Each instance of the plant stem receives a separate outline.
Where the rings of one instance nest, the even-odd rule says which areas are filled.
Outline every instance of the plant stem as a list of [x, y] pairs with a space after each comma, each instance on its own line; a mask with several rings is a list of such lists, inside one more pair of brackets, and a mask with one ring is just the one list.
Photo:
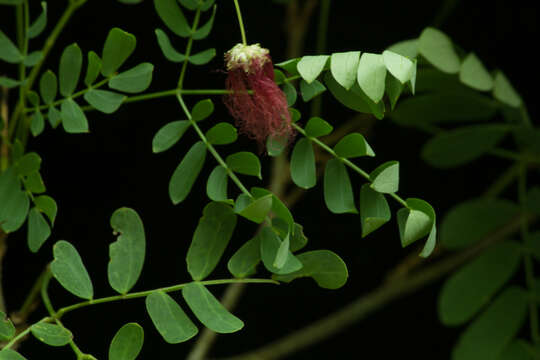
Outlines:
[[[185, 59], [183, 63], [180, 76], [177, 84], [177, 88], [180, 89], [183, 87], [183, 83], [185, 75], [189, 61], [189, 57], [191, 53], [191, 50], [193, 41], [193, 37], [191, 36], [190, 35], [186, 48], [185, 55]], [[192, 33], [194, 33], [197, 28], [200, 18], [200, 10], [199, 8], [196, 12], [194, 20], [192, 27]]]
[[484, 192], [483, 196], [488, 197], [496, 197], [502, 193], [518, 176], [520, 171], [520, 167], [521, 167], [520, 163], [516, 163], [511, 166], [491, 184], [489, 188]]
[[242, 16], [238, 0], [234, 0], [234, 3], [236, 11], [237, 18], [241, 34], [242, 42], [245, 45], [247, 45], [247, 42], [245, 30]]

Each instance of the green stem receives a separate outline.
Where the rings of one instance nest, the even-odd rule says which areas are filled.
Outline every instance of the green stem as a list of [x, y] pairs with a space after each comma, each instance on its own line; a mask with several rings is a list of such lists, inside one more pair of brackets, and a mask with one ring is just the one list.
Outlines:
[[[193, 41], [193, 37], [191, 36], [190, 35], [186, 48], [185, 55], [185, 59], [183, 63], [177, 86], [178, 89], [182, 89], [186, 71], [187, 70], [187, 66], [189, 62], [189, 57], [191, 53], [191, 50]], [[201, 12], [199, 8], [196, 12], [192, 27], [192, 32], [193, 34], [196, 30], [200, 19], [200, 14]]]
[[[6, 349], [10, 348], [19, 341], [30, 333], [31, 329], [31, 325], [24, 330], [22, 331], [16, 336], [7, 343], [2, 349]], [[37, 323], [46, 322], [50, 322], [54, 321], [53, 318], [49, 317], [44, 317], [44, 318], [37, 322], [36, 325]]]
[[245, 30], [242, 16], [238, 0], [234, 0], [238, 22], [240, 29], [241, 34], [242, 42], [244, 45], [247, 45], [247, 42]]
[[[520, 163], [520, 170], [518, 182], [518, 194], [519, 200], [523, 213], [527, 213], [528, 210], [526, 205], [527, 193], [526, 183], [527, 175], [527, 169], [525, 163]], [[531, 338], [535, 344], [540, 344], [540, 336], [538, 320], [538, 309], [535, 300], [530, 299], [529, 308]], [[523, 255], [524, 266], [525, 270], [525, 278], [527, 286], [530, 292], [534, 294], [535, 288], [534, 271], [532, 259], [530, 253], [526, 252]], [[529, 235], [528, 223], [526, 221], [522, 221], [520, 229], [521, 238], [525, 247], [527, 247]]]
[[[348, 159], [340, 157], [334, 150], [324, 143], [318, 139], [307, 135], [303, 128], [298, 125], [294, 123], [292, 125], [297, 131], [310, 140], [315, 143], [327, 152], [337, 159], [341, 161], [350, 168], [359, 174], [367, 180], [371, 182], [370, 175]], [[400, 197], [400, 196], [395, 193], [389, 193], [388, 195], [392, 197], [402, 205], [408, 208], [407, 202]]]
[[500, 194], [518, 177], [520, 171], [521, 163], [516, 163], [511, 166], [491, 184], [489, 188], [484, 192], [483, 196], [490, 197], [496, 197]]

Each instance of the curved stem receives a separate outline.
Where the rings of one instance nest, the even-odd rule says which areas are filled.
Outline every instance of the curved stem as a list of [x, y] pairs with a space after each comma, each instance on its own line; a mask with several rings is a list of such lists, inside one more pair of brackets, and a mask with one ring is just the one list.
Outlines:
[[238, 22], [240, 29], [241, 34], [242, 42], [244, 45], [247, 45], [247, 42], [245, 30], [242, 16], [238, 0], [234, 0], [234, 3], [236, 11]]

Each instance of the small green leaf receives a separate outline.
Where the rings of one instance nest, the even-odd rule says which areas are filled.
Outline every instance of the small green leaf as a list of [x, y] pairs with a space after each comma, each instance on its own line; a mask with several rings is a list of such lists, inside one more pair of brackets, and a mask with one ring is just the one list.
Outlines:
[[293, 273], [282, 275], [273, 275], [274, 280], [283, 281], [289, 283], [295, 279], [305, 277], [312, 277], [320, 287], [328, 289], [337, 289], [345, 285], [348, 277], [347, 267], [341, 258], [336, 254], [328, 250], [317, 250], [298, 254], [298, 260], [304, 265], [301, 269]]
[[327, 73], [324, 78], [325, 84], [332, 94], [340, 103], [353, 110], [364, 113], [372, 113], [371, 108], [362, 96], [355, 92], [351, 90], [347, 90], [335, 81], [331, 74]]
[[0, 311], [0, 341], [9, 341], [15, 334], [15, 328], [13, 324], [10, 319], [6, 317], [6, 315], [4, 312]]
[[398, 191], [399, 185], [399, 162], [395, 161], [389, 161], [379, 166], [371, 172], [370, 177], [371, 182], [371, 187], [378, 192], [383, 193], [393, 193]]
[[487, 360], [498, 359], [498, 357], [504, 350], [506, 346], [521, 328], [527, 314], [527, 308], [528, 302], [526, 292], [518, 287], [510, 287], [498, 296], [488, 308], [475, 319], [461, 335], [452, 352], [452, 359], [459, 360]]
[[129, 93], [136, 93], [144, 91], [149, 87], [152, 80], [152, 76], [154, 67], [151, 63], [142, 63], [134, 67], [111, 78], [109, 81], [109, 87], [113, 89]]
[[335, 53], [331, 55], [331, 62], [330, 67], [331, 73], [335, 80], [343, 87], [347, 90], [349, 90], [357, 80], [357, 71], [360, 59], [360, 51], [350, 51], [352, 52]]
[[65, 97], [70, 97], [76, 89], [80, 76], [82, 65], [82, 54], [81, 50], [77, 44], [73, 43], [65, 48], [60, 58], [59, 73], [59, 77], [60, 93]]
[[51, 233], [50, 227], [41, 213], [36, 207], [35, 207], [30, 210], [28, 217], [28, 233], [27, 238], [29, 250], [36, 253], [47, 239], [48, 239]]
[[233, 171], [241, 174], [255, 176], [262, 180], [261, 173], [261, 167], [259, 159], [257, 156], [250, 152], [237, 152], [237, 153], [227, 156], [226, 161], [227, 166]]
[[185, 61], [185, 55], [177, 51], [172, 45], [169, 38], [165, 32], [160, 29], [156, 29], [155, 32], [157, 38], [158, 44], [165, 58], [172, 62], [178, 63]]
[[47, 3], [43, 1], [41, 3], [42, 11], [41, 13], [28, 29], [27, 34], [28, 38], [30, 39], [34, 38], [38, 36], [42, 33], [45, 28], [47, 24]]
[[40, 102], [40, 98], [38, 93], [32, 90], [27, 93], [27, 99], [32, 106], [37, 107], [39, 106]]
[[224, 122], [220, 122], [207, 131], [205, 135], [209, 143], [216, 145], [225, 145], [233, 143], [237, 140], [237, 131], [235, 127], [228, 123]]
[[189, 127], [190, 125], [189, 121], [185, 120], [181, 120], [168, 123], [158, 130], [152, 141], [152, 149], [154, 153], [158, 153], [167, 150], [177, 143]]
[[382, 54], [384, 64], [389, 72], [397, 79], [403, 84], [412, 79], [413, 73], [415, 66], [414, 62], [409, 59], [408, 58], [394, 52], [387, 50], [385, 50]]
[[410, 59], [415, 59], [418, 55], [418, 39], [418, 38], [401, 41], [390, 46], [386, 49], [406, 57]]
[[200, 40], [204, 39], [208, 36], [212, 29], [216, 12], [217, 6], [214, 6], [211, 17], [210, 18], [204, 25], [199, 28], [192, 34], [192, 38], [195, 40]]
[[398, 80], [393, 76], [387, 76], [386, 78], [385, 91], [388, 96], [389, 100], [390, 100], [391, 110], [394, 110], [396, 104], [404, 88], [404, 85]]
[[184, 342], [195, 336], [198, 332], [197, 328], [174, 299], [167, 294], [160, 291], [156, 291], [147, 296], [145, 301], [147, 311], [155, 326], [158, 331], [167, 343], [174, 344]]
[[517, 92], [512, 85], [508, 79], [502, 72], [498, 71], [495, 75], [493, 93], [494, 98], [512, 107], [517, 107], [521, 106], [522, 102], [521, 96]]
[[15, 44], [0, 30], [0, 59], [9, 63], [18, 63], [22, 62], [24, 58]]
[[298, 110], [293, 108], [289, 108], [289, 113], [291, 117], [291, 121], [292, 123], [296, 123], [301, 118], [301, 114]]
[[46, 190], [43, 180], [39, 172], [34, 172], [23, 178], [23, 183], [26, 190], [31, 192], [34, 194], [39, 194], [45, 192]]
[[56, 128], [60, 123], [62, 119], [61, 118], [61, 112], [54, 106], [50, 106], [48, 112], [48, 120], [51, 127]]
[[181, 9], [176, 0], [154, 0], [155, 9], [158, 15], [169, 29], [174, 33], [179, 36], [183, 37], [187, 37], [191, 35], [191, 29]]
[[121, 94], [116, 93], [111, 91], [95, 89], [91, 89], [84, 94], [84, 99], [91, 105], [98, 110], [104, 113], [109, 114], [114, 113], [119, 108], [126, 98], [126, 96]]
[[189, 62], [195, 65], [204, 65], [211, 61], [216, 55], [216, 49], [214, 48], [210, 48], [208, 49], [200, 52], [190, 56], [189, 58]]
[[288, 72], [291, 76], [298, 75], [297, 65], [301, 58], [293, 58], [295, 59], [290, 59], [283, 62], [277, 63], [276, 62], [275, 66], [282, 68]]
[[220, 333], [231, 333], [239, 330], [245, 325], [242, 321], [232, 314], [201, 284], [196, 282], [193, 282], [186, 285], [182, 290], [182, 294], [186, 302], [195, 315], [206, 327], [215, 332]]
[[519, 208], [516, 204], [510, 201], [501, 199], [477, 198], [458, 204], [447, 212], [441, 226], [440, 239], [442, 244], [449, 249], [461, 249], [473, 245], [492, 232], [509, 222], [512, 218], [518, 214]]
[[135, 360], [140, 352], [142, 348], [144, 340], [144, 333], [143, 328], [136, 323], [128, 323], [121, 327], [115, 335], [112, 340], [109, 348], [108, 357], [109, 360]]
[[220, 165], [217, 165], [211, 173], [208, 179], [206, 188], [207, 194], [210, 200], [217, 201], [229, 202], [227, 194], [228, 175], [226, 169]]
[[211, 99], [206, 99], [200, 101], [196, 103], [192, 110], [192, 119], [197, 122], [205, 119], [210, 116], [213, 112], [214, 110], [214, 105]]
[[287, 82], [286, 82], [282, 85], [282, 89], [285, 94], [287, 102], [287, 104], [290, 108], [292, 106], [296, 103], [297, 97], [297, 93], [296, 89], [291, 83]]
[[439, 317], [442, 323], [448, 326], [462, 325], [473, 318], [512, 277], [518, 269], [520, 262], [520, 245], [514, 242], [506, 242], [492, 246], [478, 257], [455, 272], [446, 280], [439, 295], [438, 307]]
[[323, 70], [330, 56], [324, 55], [318, 55], [316, 56], [305, 56], [301, 58], [297, 65], [297, 69], [302, 78], [308, 83], [313, 82], [320, 74]]
[[346, 158], [353, 158], [363, 156], [370, 156], [374, 158], [375, 154], [367, 142], [362, 134], [358, 133], [351, 133], [342, 138], [339, 142], [335, 145], [334, 150], [339, 157]]
[[92, 299], [93, 295], [93, 288], [91, 280], [78, 252], [68, 241], [60, 240], [53, 245], [54, 260], [51, 264], [51, 271], [53, 275], [64, 288], [76, 296], [86, 299]]
[[183, 201], [188, 195], [204, 164], [206, 156], [206, 146], [203, 141], [199, 141], [193, 145], [175, 170], [169, 182], [169, 195], [173, 204], [177, 204]]
[[22, 226], [27, 216], [30, 206], [30, 202], [25, 192], [21, 190], [18, 176], [13, 168], [9, 168], [0, 175], [0, 204], [3, 204], [0, 207], [0, 228], [7, 233], [13, 232]]
[[203, 0], [199, 6], [200, 6], [200, 10], [204, 12], [210, 9], [214, 4], [216, 0]]
[[51, 324], [43, 322], [39, 322], [31, 326], [31, 331], [34, 336], [41, 341], [48, 345], [53, 346], [63, 346], [69, 343], [73, 338], [72, 333], [67, 329], [65, 327], [54, 324]]
[[327, 207], [331, 212], [336, 214], [349, 213], [357, 213], [357, 212], [354, 202], [353, 192], [349, 176], [344, 164], [339, 159], [332, 159], [327, 162], [324, 175], [324, 199]]
[[246, 195], [245, 194], [241, 194], [235, 203], [234, 212], [258, 224], [262, 223], [265, 219], [272, 207], [273, 202], [272, 193], [259, 198], [253, 200]]
[[48, 70], [41, 76], [39, 85], [40, 91], [41, 96], [45, 104], [51, 104], [57, 96], [57, 77], [52, 71]]
[[42, 195], [34, 198], [34, 203], [36, 207], [39, 211], [44, 213], [49, 219], [52, 225], [54, 225], [55, 220], [57, 212], [57, 205], [55, 200], [51, 197], [46, 195]]
[[42, 114], [39, 110], [36, 110], [32, 116], [30, 124], [30, 130], [33, 136], [35, 137], [41, 134], [44, 130], [45, 125], [44, 118]]
[[23, 84], [23, 82], [2, 76], [0, 76], [0, 86], [5, 87], [9, 89], [16, 87], [17, 87]]
[[102, 69], [102, 62], [99, 56], [95, 52], [91, 51], [87, 54], [88, 58], [88, 63], [85, 77], [84, 82], [87, 86], [91, 86], [94, 83]]
[[310, 140], [306, 138], [301, 138], [296, 144], [292, 152], [290, 167], [291, 177], [294, 183], [301, 188], [308, 189], [316, 185], [316, 172], [315, 157], [312, 144]]
[[494, 84], [493, 79], [482, 63], [474, 53], [469, 53], [466, 57], [461, 65], [459, 76], [460, 81], [468, 86], [480, 91], [488, 91], [492, 89]]
[[470, 162], [478, 158], [496, 146], [510, 130], [508, 126], [494, 124], [496, 125], [475, 125], [457, 128], [444, 132], [433, 137], [424, 145], [421, 155], [424, 160], [429, 164], [435, 167], [442, 168], [450, 168], [462, 165]]
[[200, 220], [194, 233], [186, 258], [188, 271], [194, 280], [202, 280], [208, 276], [216, 267], [231, 238], [235, 228], [237, 218], [230, 206], [217, 202], [211, 202], [203, 209], [203, 215]]
[[144, 263], [146, 242], [144, 229], [142, 221], [137, 213], [132, 209], [123, 207], [117, 210], [111, 216], [110, 223], [115, 235], [119, 234], [117, 241], [110, 244], [109, 252], [110, 258], [108, 265], [108, 279], [112, 288], [121, 294], [127, 294], [134, 285], [140, 276]]
[[310, 101], [310, 100], [324, 92], [326, 89], [324, 85], [320, 82], [318, 80], [314, 80], [310, 83], [307, 83], [303, 78], [300, 82], [300, 89], [303, 100], [306, 102]]
[[444, 33], [434, 28], [428, 27], [422, 33], [419, 38], [418, 47], [419, 53], [438, 69], [446, 73], [454, 74], [459, 72], [461, 66], [460, 64], [460, 60], [454, 49], [451, 39]]
[[305, 127], [305, 131], [307, 136], [313, 137], [317, 137], [329, 135], [333, 131], [333, 127], [326, 121], [319, 117], [310, 118]]
[[65, 131], [69, 133], [84, 133], [89, 131], [87, 119], [83, 111], [77, 103], [71, 98], [68, 98], [61, 102], [61, 110], [60, 112], [63, 126]]
[[280, 251], [283, 247], [283, 242], [275, 232], [269, 227], [263, 227], [257, 236], [260, 237], [260, 252], [263, 263], [267, 270], [275, 274], [289, 274], [299, 270], [302, 268], [302, 264], [295, 255], [289, 250], [286, 251], [286, 257], [284, 262], [278, 269], [276, 262], [276, 260]]
[[239, 278], [243, 278], [251, 275], [256, 272], [256, 267], [261, 260], [260, 249], [260, 238], [256, 236], [243, 244], [233, 255], [227, 264], [227, 268], [234, 277]]
[[384, 94], [386, 73], [387, 72], [382, 55], [369, 53], [363, 53], [360, 59], [357, 75], [357, 80], [360, 87], [373, 102], [378, 103], [382, 98]]
[[272, 195], [272, 205], [271, 210], [275, 216], [279, 217], [286, 222], [291, 229], [293, 228], [294, 224], [294, 220], [292, 214], [282, 201], [274, 194], [270, 191], [263, 188], [254, 187], [250, 190], [257, 200], [258, 199], [262, 198], [269, 194]]
[[397, 211], [397, 219], [402, 247], [405, 247], [429, 234], [433, 226], [433, 222], [429, 215], [422, 211], [411, 209], [403, 208]]
[[114, 74], [129, 57], [135, 49], [136, 45], [136, 40], [135, 36], [118, 28], [113, 28], [109, 32], [105, 42], [102, 54], [102, 63], [101, 72], [104, 77], [109, 77]]
[[376, 230], [390, 220], [391, 216], [390, 209], [384, 195], [372, 189], [369, 184], [365, 184], [361, 187], [360, 196], [360, 215], [362, 231], [362, 237], [364, 237]]
[[[0, 360], [26, 360], [26, 358], [25, 358], [17, 352], [11, 349], [7, 348], [7, 349], [0, 350]], [[7, 1], [5, 0], [0, 0], [0, 4], [3, 1]]]

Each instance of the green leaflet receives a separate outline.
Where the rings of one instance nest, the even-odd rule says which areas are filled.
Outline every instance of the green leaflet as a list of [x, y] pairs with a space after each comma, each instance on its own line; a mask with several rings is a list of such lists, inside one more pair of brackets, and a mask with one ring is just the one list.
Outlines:
[[263, 222], [268, 214], [272, 207], [273, 201], [273, 194], [268, 194], [256, 199], [251, 198], [245, 194], [240, 194], [236, 200], [234, 208], [234, 212], [254, 222], [259, 224]]
[[62, 120], [62, 124], [66, 132], [71, 133], [84, 133], [89, 131], [88, 125], [88, 121], [83, 111], [77, 103], [71, 98], [68, 98], [61, 102], [61, 108], [60, 115]]
[[245, 324], [238, 318], [229, 312], [201, 283], [193, 282], [185, 286], [182, 290], [182, 294], [186, 302], [195, 315], [206, 327], [215, 332], [220, 333], [231, 333], [240, 330]]
[[49, 237], [51, 233], [50, 227], [41, 213], [38, 208], [35, 207], [30, 210], [28, 218], [28, 231], [27, 236], [28, 246], [30, 250], [34, 253], [38, 251], [43, 244]]
[[216, 201], [222, 201], [232, 203], [232, 200], [229, 200], [227, 194], [228, 177], [227, 170], [223, 167], [221, 165], [217, 165], [211, 173], [208, 179], [206, 189], [207, 195], [211, 200]]
[[303, 78], [300, 82], [300, 88], [302, 97], [305, 103], [324, 92], [326, 89], [324, 85], [320, 82], [318, 80], [314, 80], [310, 83], [307, 83]]
[[256, 236], [243, 244], [234, 254], [227, 263], [227, 267], [232, 275], [238, 278], [243, 278], [251, 275], [256, 272], [256, 267], [259, 263], [261, 259], [260, 250], [260, 237]]
[[368, 183], [361, 186], [360, 197], [360, 216], [362, 231], [362, 237], [366, 236], [380, 227], [390, 220], [391, 214], [389, 206], [383, 194], [380, 193], [372, 189]]
[[113, 89], [129, 93], [137, 93], [146, 90], [151, 84], [154, 67], [151, 63], [142, 63], [136, 66], [113, 77], [109, 81], [109, 87]]
[[102, 54], [102, 61], [101, 72], [104, 77], [109, 77], [120, 68], [123, 63], [128, 59], [135, 49], [136, 45], [136, 40], [135, 36], [118, 28], [114, 28], [110, 30], [105, 42]]
[[363, 53], [360, 59], [357, 75], [357, 80], [360, 87], [364, 92], [373, 102], [378, 103], [383, 97], [385, 88], [386, 68], [382, 55], [379, 54]]
[[201, 40], [206, 38], [210, 33], [212, 29], [216, 12], [217, 6], [214, 6], [213, 9], [212, 14], [210, 18], [204, 25], [199, 28], [192, 34], [192, 38], [195, 40]]
[[236, 141], [238, 136], [236, 128], [230, 124], [225, 122], [220, 122], [207, 131], [205, 135], [208, 141], [209, 142], [214, 145], [225, 145], [230, 144]]
[[316, 56], [303, 56], [297, 64], [297, 69], [302, 78], [308, 83], [312, 83], [320, 74], [323, 70], [330, 56], [324, 55], [318, 55]]
[[102, 61], [98, 55], [95, 52], [91, 51], [88, 54], [88, 63], [85, 77], [84, 82], [87, 86], [91, 86], [95, 81], [99, 75], [102, 67]]
[[346, 158], [353, 158], [363, 156], [368, 156], [372, 157], [376, 155], [375, 154], [367, 142], [362, 134], [358, 133], [350, 133], [344, 137], [335, 145], [334, 150], [339, 157]]
[[315, 157], [312, 144], [310, 140], [306, 138], [302, 138], [295, 145], [292, 152], [290, 166], [291, 177], [294, 183], [301, 188], [308, 189], [314, 187], [316, 184], [316, 170]]
[[463, 61], [461, 65], [459, 76], [460, 81], [464, 84], [470, 87], [480, 91], [488, 91], [492, 89], [494, 84], [493, 79], [487, 70], [482, 63], [474, 53], [469, 53]]
[[48, 217], [53, 226], [56, 217], [57, 211], [57, 205], [55, 200], [51, 197], [46, 195], [42, 195], [34, 198], [34, 203], [37, 209]]
[[26, 360], [26, 358], [25, 358], [17, 352], [11, 349], [2, 349], [4, 350], [0, 350], [0, 360]]
[[65, 97], [70, 97], [76, 89], [80, 76], [82, 65], [82, 54], [81, 50], [77, 44], [73, 43], [65, 48], [60, 58], [59, 73], [59, 77], [60, 93]]
[[444, 72], [454, 74], [459, 72], [460, 68], [460, 60], [453, 47], [452, 41], [447, 35], [436, 29], [428, 26], [421, 34], [418, 41], [418, 52], [431, 63], [435, 67]]
[[51, 104], [57, 96], [57, 76], [51, 71], [49, 70], [42, 74], [40, 79], [39, 86], [41, 96], [45, 104]]
[[42, 113], [38, 110], [36, 110], [32, 116], [30, 124], [30, 131], [34, 137], [35, 137], [41, 134], [44, 130], [45, 124], [44, 119]]
[[206, 153], [206, 146], [203, 141], [199, 141], [193, 145], [177, 167], [172, 176], [169, 183], [169, 195], [173, 204], [177, 204], [183, 201], [188, 195], [204, 164]]
[[357, 80], [357, 72], [358, 66], [360, 59], [360, 51], [350, 51], [352, 52], [334, 53], [331, 56], [330, 69], [332, 75], [336, 81], [338, 83], [347, 90], [349, 90]]
[[177, 51], [172, 45], [168, 36], [164, 31], [160, 29], [156, 29], [155, 32], [157, 38], [158, 44], [165, 58], [172, 62], [178, 63], [185, 60], [185, 55]]
[[385, 50], [382, 54], [384, 64], [388, 71], [397, 79], [403, 84], [409, 81], [411, 81], [413, 76], [415, 67], [415, 63], [406, 57], [391, 51]]
[[191, 35], [191, 29], [181, 9], [176, 0], [154, 0], [155, 9], [158, 15], [169, 29], [174, 33], [179, 36], [183, 37], [187, 37]]
[[28, 29], [27, 35], [30, 39], [34, 38], [38, 36], [42, 33], [45, 28], [47, 24], [47, 3], [43, 1], [41, 3], [42, 11], [41, 13]]
[[110, 244], [109, 252], [110, 258], [108, 266], [108, 279], [112, 288], [121, 294], [126, 294], [134, 286], [140, 275], [144, 263], [146, 243], [144, 229], [142, 221], [138, 215], [133, 209], [127, 208], [120, 208], [113, 213], [111, 217], [110, 222], [115, 234], [119, 234], [116, 242]]
[[64, 288], [76, 296], [86, 299], [92, 299], [93, 295], [93, 288], [91, 280], [78, 252], [68, 241], [60, 240], [53, 246], [54, 260], [51, 264], [51, 271], [53, 275]]
[[257, 156], [250, 152], [237, 152], [237, 153], [227, 156], [226, 161], [227, 166], [233, 171], [241, 174], [255, 176], [262, 180], [261, 171], [261, 167], [259, 159]]
[[324, 176], [324, 199], [328, 209], [335, 214], [348, 213], [357, 213], [355, 205], [351, 182], [344, 164], [338, 159], [331, 159], [326, 164]]
[[39, 322], [31, 326], [31, 331], [34, 336], [41, 341], [48, 345], [53, 346], [63, 346], [67, 344], [72, 340], [73, 336], [71, 332], [67, 329], [65, 327], [54, 324], [51, 324], [43, 322]]
[[381, 193], [394, 193], [398, 191], [399, 185], [399, 163], [396, 161], [390, 161], [380, 165], [374, 170], [370, 173], [371, 186], [373, 189]]
[[329, 135], [333, 131], [333, 127], [326, 121], [319, 117], [311, 117], [305, 126], [304, 130], [307, 136], [313, 137], [317, 137]]
[[513, 87], [508, 79], [502, 72], [498, 71], [495, 75], [493, 92], [493, 96], [498, 100], [512, 107], [517, 107], [521, 106], [522, 102], [521, 96], [516, 91]]
[[15, 334], [15, 328], [13, 324], [10, 319], [6, 317], [6, 314], [1, 311], [0, 312], [0, 341], [9, 341]]
[[30, 206], [30, 202], [25, 192], [21, 190], [21, 186], [14, 168], [9, 168], [0, 175], [0, 202], [3, 206], [0, 206], [0, 227], [4, 232], [9, 233], [14, 231], [20, 228], [26, 219]]
[[[296, 256], [292, 254], [292, 253], [288, 247], [283, 246], [284, 241], [282, 241], [276, 233], [269, 227], [263, 227], [257, 236], [260, 237], [260, 252], [263, 263], [267, 270], [275, 274], [289, 274], [302, 268], [302, 264]], [[280, 259], [279, 263], [275, 264], [279, 254], [280, 257], [285, 257], [284, 261]], [[279, 252], [285, 253], [285, 256]], [[279, 267], [275, 265], [281, 265]]]
[[143, 346], [144, 336], [143, 328], [136, 323], [128, 323], [121, 327], [112, 339], [109, 349], [108, 358], [110, 360], [135, 360]]
[[191, 115], [193, 120], [197, 122], [205, 119], [210, 116], [213, 112], [214, 111], [214, 107], [213, 103], [211, 99], [206, 99], [200, 101], [196, 103], [192, 110]]
[[200, 220], [194, 233], [186, 258], [188, 271], [194, 280], [202, 280], [210, 274], [216, 267], [231, 238], [236, 225], [237, 218], [230, 206], [217, 202], [211, 202], [203, 209], [203, 215]]
[[9, 63], [18, 63], [22, 62], [24, 58], [17, 47], [5, 34], [1, 29], [0, 32], [0, 59]]
[[84, 94], [84, 98], [87, 102], [98, 110], [104, 113], [109, 114], [114, 113], [119, 108], [126, 98], [126, 96], [121, 94], [105, 90], [91, 89]]
[[178, 121], [174, 121], [167, 124], [160, 128], [154, 137], [152, 143], [152, 152], [157, 153], [162, 152], [167, 150], [177, 143], [190, 126], [190, 122], [186, 120], [182, 120]]

